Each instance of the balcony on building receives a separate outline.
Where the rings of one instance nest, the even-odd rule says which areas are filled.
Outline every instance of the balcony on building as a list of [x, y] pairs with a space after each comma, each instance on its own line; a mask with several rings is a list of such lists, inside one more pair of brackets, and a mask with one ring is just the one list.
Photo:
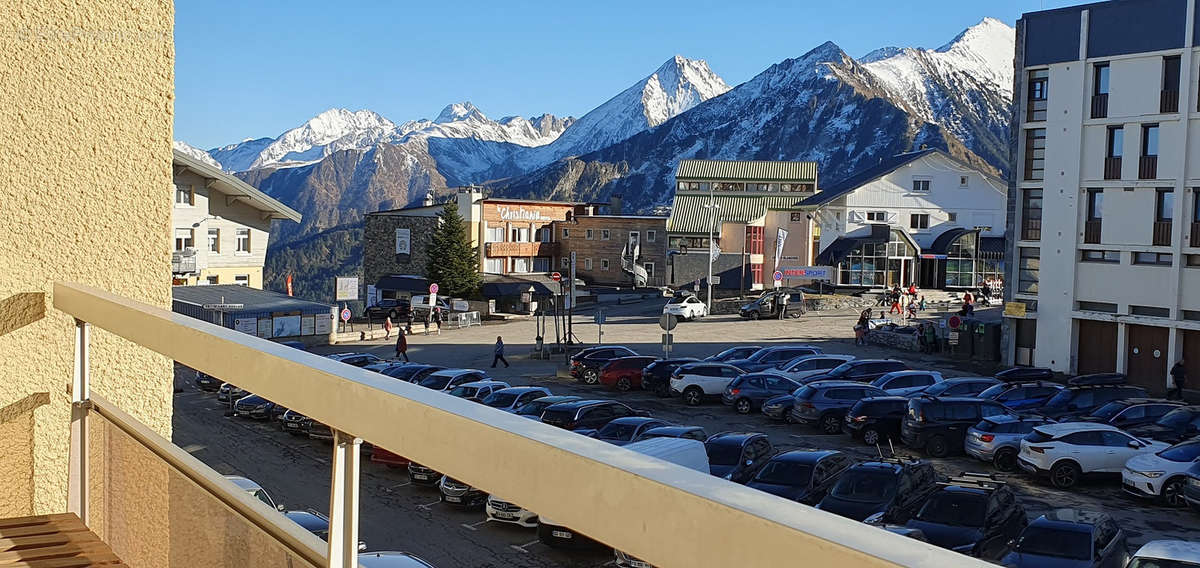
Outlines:
[[1104, 160], [1104, 170], [1103, 174], [1105, 180], [1115, 180], [1121, 178], [1121, 174], [1122, 160], [1120, 156], [1107, 156]]
[[1021, 240], [1035, 241], [1040, 240], [1041, 234], [1041, 225], [1042, 221], [1039, 219], [1024, 219], [1022, 222]]
[[1157, 179], [1157, 155], [1144, 155], [1139, 158], [1138, 179]]
[[485, 255], [491, 257], [524, 257], [557, 256], [560, 246], [559, 242], [487, 242], [485, 246]]
[[194, 274], [198, 272], [197, 256], [197, 252], [195, 248], [186, 248], [182, 250], [172, 252], [171, 263], [172, 273], [176, 275], [183, 275]]
[[1098, 219], [1086, 221], [1084, 227], [1084, 244], [1098, 244], [1101, 242], [1102, 224], [1102, 220]]
[[1173, 113], [1178, 112], [1179, 106], [1179, 99], [1180, 93], [1178, 89], [1165, 89], [1160, 92], [1160, 113]]
[[1094, 119], [1105, 118], [1108, 116], [1108, 93], [1102, 93], [1100, 94], [1094, 94], [1091, 99], [1091, 110], [1090, 117]]
[[1190, 237], [1190, 246], [1200, 248], [1200, 222], [1191, 222]]
[[1171, 235], [1173, 222], [1169, 220], [1163, 221], [1154, 221], [1153, 228], [1153, 237], [1152, 244], [1155, 246], [1170, 246], [1172, 239]]

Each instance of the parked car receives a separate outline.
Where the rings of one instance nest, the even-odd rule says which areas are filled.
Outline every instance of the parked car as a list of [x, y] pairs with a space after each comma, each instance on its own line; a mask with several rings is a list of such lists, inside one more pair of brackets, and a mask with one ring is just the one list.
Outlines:
[[1111, 401], [1097, 408], [1089, 413], [1078, 417], [1077, 420], [1082, 421], [1105, 423], [1124, 429], [1153, 423], [1172, 410], [1184, 405], [1182, 401], [1148, 398], [1130, 398]]
[[1069, 378], [1065, 383], [1069, 386], [1084, 386], [1107, 385], [1124, 385], [1129, 381], [1125, 373], [1107, 372], [1105, 373], [1100, 373], [1081, 375]]
[[378, 300], [376, 304], [367, 308], [365, 313], [368, 318], [372, 320], [380, 320], [384, 319], [390, 315], [393, 317], [393, 324], [399, 326], [402, 318], [406, 317], [408, 312], [412, 308], [408, 298], [385, 298]]
[[801, 382], [806, 383], [821, 380], [848, 380], [868, 383], [888, 373], [908, 369], [907, 365], [901, 361], [873, 359], [856, 359], [842, 364], [824, 373], [816, 374], [805, 377]]
[[445, 369], [445, 367], [415, 363], [408, 364], [390, 367], [384, 370], [382, 374], [399, 380], [416, 383], [430, 374]]
[[1143, 388], [1129, 385], [1090, 385], [1086, 386], [1070, 386], [1058, 392], [1043, 405], [1037, 408], [1035, 412], [1060, 421], [1089, 413], [1110, 401], [1129, 398], [1145, 398], [1149, 396]]
[[795, 423], [792, 414], [792, 410], [795, 404], [797, 394], [803, 391], [804, 385], [789, 393], [776, 396], [769, 399], [763, 402], [761, 409], [763, 415], [772, 420], [780, 420], [790, 424]]
[[243, 416], [257, 420], [270, 420], [284, 413], [287, 410], [278, 406], [274, 403], [258, 395], [249, 395], [236, 400], [233, 406], [233, 416]]
[[222, 383], [218, 390], [217, 400], [221, 402], [230, 403], [238, 399], [242, 398], [252, 393], [228, 383]]
[[683, 320], [688, 321], [707, 316], [708, 314], [708, 308], [706, 304], [694, 295], [672, 297], [663, 308], [662, 314], [673, 315]]
[[802, 356], [821, 354], [822, 350], [818, 347], [810, 345], [778, 345], [765, 347], [745, 358], [726, 361], [725, 363], [739, 368], [746, 372], [761, 371], [774, 368]]
[[1170, 411], [1152, 424], [1130, 428], [1129, 432], [1136, 436], [1171, 443], [1176, 443], [1200, 435], [1200, 405], [1195, 406], [1183, 406]]
[[1188, 480], [1184, 487], [1183, 495], [1184, 500], [1193, 511], [1200, 513], [1200, 464], [1194, 464], [1186, 473]]
[[[329, 519], [324, 515], [312, 509], [303, 511], [297, 510], [284, 512], [285, 516], [306, 530], [323, 540], [328, 540], [329, 524]], [[361, 540], [358, 543], [358, 551], [366, 551], [366, 543]]]
[[1020, 411], [1027, 410], [1039, 407], [1064, 388], [1061, 384], [1042, 381], [1031, 382], [1003, 383], [986, 389], [978, 394], [979, 398], [996, 401], [1013, 410]]
[[312, 420], [306, 416], [293, 410], [287, 410], [281, 417], [281, 423], [284, 431], [296, 436], [308, 436], [311, 426]]
[[440, 391], [447, 391], [459, 385], [472, 382], [488, 380], [486, 373], [480, 370], [468, 369], [444, 369], [431, 373], [417, 383], [420, 386]]
[[1187, 471], [1200, 461], [1200, 439], [1178, 444], [1152, 454], [1147, 453], [1135, 456], [1126, 462], [1122, 471], [1122, 483], [1124, 491], [1135, 496], [1155, 498], [1162, 504], [1172, 507], [1187, 506], [1183, 496], [1184, 487], [1187, 483]]
[[721, 401], [727, 406], [731, 406], [740, 414], [747, 414], [760, 408], [765, 401], [776, 396], [790, 393], [798, 389], [800, 385], [791, 379], [771, 373], [752, 373], [739, 376], [733, 379], [723, 391]]
[[816, 427], [826, 434], [836, 434], [841, 432], [841, 427], [848, 410], [862, 398], [887, 396], [886, 392], [873, 386], [853, 381], [834, 381], [830, 380], [806, 385], [796, 391], [795, 400], [790, 415], [793, 422]]
[[1055, 378], [1054, 373], [1051, 369], [1038, 367], [1014, 367], [997, 372], [993, 377], [1002, 382], [1024, 382], [1051, 381]]
[[775, 455], [764, 465], [746, 485], [784, 498], [811, 506], [819, 502], [833, 485], [841, 474], [854, 464], [854, 459], [843, 452], [832, 450], [815, 451], [793, 450]]
[[679, 357], [681, 358], [659, 359], [651, 363], [642, 369], [642, 389], [653, 392], [660, 397], [670, 397], [670, 377], [677, 368], [683, 365], [697, 362], [697, 359], [690, 357]]
[[257, 499], [271, 508], [280, 511], [284, 511], [285, 507], [280, 503], [276, 502], [262, 486], [252, 480], [242, 476], [226, 475], [225, 479], [231, 482], [239, 489], [252, 497]]
[[515, 412], [528, 402], [552, 395], [551, 391], [545, 387], [527, 386], [520, 386], [500, 389], [494, 391], [482, 399], [482, 403], [487, 406], [510, 412]]
[[411, 483], [419, 485], [431, 486], [438, 485], [443, 475], [436, 471], [415, 462], [410, 461], [407, 467], [408, 476]]
[[509, 388], [509, 383], [501, 381], [493, 380], [486, 380], [464, 383], [454, 387], [448, 391], [449, 395], [477, 402], [482, 402], [486, 397], [499, 390]]
[[195, 376], [194, 383], [199, 389], [208, 392], [217, 392], [220, 388], [223, 382], [201, 371], [195, 371]]
[[640, 441], [653, 438], [662, 437], [691, 439], [703, 442], [707, 440], [709, 437], [704, 429], [698, 426], [660, 426], [644, 430], [635, 441]]
[[947, 379], [906, 395], [910, 397], [922, 395], [939, 396], [971, 397], [976, 396], [991, 387], [1001, 383], [995, 379], [984, 377], [958, 377]]
[[444, 315], [449, 315], [452, 311], [452, 306], [449, 300], [443, 296], [438, 296], [436, 302], [436, 306], [430, 306], [428, 295], [415, 295], [411, 297], [410, 305], [416, 319], [422, 321], [431, 309], [435, 307], [441, 308]]
[[917, 392], [944, 380], [940, 372], [926, 371], [906, 370], [891, 372], [873, 380], [870, 384], [886, 391], [889, 395], [904, 396]]
[[370, 353], [338, 353], [325, 355], [329, 359], [357, 367], [363, 367], [375, 363], [385, 362], [384, 360]]
[[716, 362], [725, 362], [735, 360], [745, 359], [763, 348], [762, 346], [754, 345], [743, 345], [729, 348], [704, 359], [705, 361]]
[[1008, 551], [1010, 543], [1019, 536], [1028, 523], [1025, 510], [1007, 484], [985, 474], [964, 474], [941, 484], [941, 488], [930, 496], [905, 526], [922, 531], [929, 543], [966, 555], [988, 559], [998, 558]]
[[377, 463], [392, 468], [406, 467], [412, 462], [408, 458], [394, 453], [380, 447], [375, 447], [371, 453], [370, 460], [373, 463]]
[[571, 357], [569, 361], [569, 373], [571, 377], [586, 384], [596, 384], [599, 380], [600, 368], [606, 363], [619, 357], [638, 356], [636, 352], [624, 346], [599, 346], [583, 350]]
[[500, 499], [490, 494], [485, 503], [485, 518], [489, 521], [494, 521], [518, 525], [527, 528], [536, 528], [538, 524], [538, 515], [535, 513], [507, 500]]
[[1049, 477], [1052, 484], [1061, 489], [1069, 488], [1077, 484], [1083, 475], [1096, 474], [1119, 474], [1128, 460], [1140, 454], [1153, 453], [1166, 448], [1168, 444], [1138, 439], [1115, 427], [1104, 424], [1081, 422], [1038, 425], [1021, 443], [1021, 449], [1018, 455], [1018, 463], [1021, 468], [1038, 477]]
[[1126, 542], [1127, 535], [1108, 514], [1070, 509], [1057, 509], [1037, 518], [1028, 525], [1017, 539], [1012, 550], [999, 561], [1002, 565], [1017, 568], [1125, 568], [1129, 555]]
[[963, 450], [967, 430], [985, 417], [1016, 414], [998, 402], [979, 398], [919, 396], [909, 399], [907, 413], [902, 422], [900, 436], [905, 445], [916, 450], [923, 450], [932, 457], [941, 457]]
[[844, 363], [856, 359], [852, 355], [829, 354], [823, 353], [812, 355], [806, 355], [798, 357], [778, 366], [775, 372], [782, 374], [794, 380], [799, 381], [813, 375], [823, 374]]
[[899, 442], [901, 422], [907, 411], [908, 398], [896, 396], [881, 396], [859, 399], [846, 413], [842, 430], [853, 438], [872, 446], [879, 444], [886, 445], [890, 442]]
[[1017, 456], [1020, 450], [1021, 441], [1037, 426], [1048, 423], [1048, 419], [1037, 416], [1018, 416], [1003, 414], [985, 417], [979, 422], [967, 430], [964, 445], [965, 454], [986, 462], [991, 462], [996, 469], [1002, 472], [1017, 471]]
[[570, 395], [552, 395], [550, 396], [540, 397], [528, 402], [517, 408], [514, 412], [516, 415], [536, 420], [540, 420], [542, 414], [545, 409], [550, 406], [556, 404], [581, 400], [581, 397]]
[[773, 447], [766, 434], [756, 433], [723, 432], [711, 436], [705, 443], [711, 474], [738, 483], [744, 483], [751, 479], [774, 453]]
[[[763, 318], [777, 318], [779, 314], [779, 298], [780, 291], [772, 290], [763, 293], [759, 298], [741, 306], [738, 313], [742, 318], [756, 320]], [[799, 294], [791, 293], [795, 301], [788, 301], [788, 308], [790, 314], [799, 315], [800, 311]]]
[[1142, 545], [1134, 554], [1126, 568], [1191, 568], [1200, 567], [1200, 543], [1177, 540], [1155, 540]]
[[358, 555], [358, 559], [359, 563], [362, 568], [434, 568], [433, 565], [415, 556], [405, 552], [391, 551], [374, 551], [372, 552], [363, 552]]
[[578, 400], [554, 404], [545, 408], [541, 416], [541, 422], [569, 430], [592, 428], [598, 429], [614, 419], [629, 416], [649, 416], [647, 412], [633, 409], [622, 403], [610, 400]]
[[623, 392], [642, 387], [643, 369], [657, 359], [652, 356], [627, 356], [610, 360], [600, 368], [599, 383], [603, 385]]
[[384, 360], [379, 362], [369, 364], [362, 367], [363, 369], [382, 374], [387, 370], [412, 364], [408, 362], [398, 361], [388, 361]]
[[921, 507], [927, 498], [939, 488], [937, 474], [928, 461], [899, 458], [882, 458], [878, 460], [856, 464], [842, 474], [826, 496], [818, 504], [816, 508], [861, 522], [871, 516], [875, 522], [904, 524]]
[[587, 432], [580, 431], [578, 432], [619, 446], [623, 446], [632, 442], [645, 431], [656, 428], [671, 425], [668, 421], [648, 417], [636, 416], [628, 416], [614, 419], [598, 429]]
[[742, 369], [725, 363], [718, 363], [700, 362], [681, 366], [675, 370], [670, 380], [670, 391], [672, 395], [681, 395], [685, 403], [691, 406], [698, 406], [707, 398], [720, 396], [733, 379], [745, 373]]
[[484, 507], [487, 497], [487, 493], [448, 476], [444, 474], [438, 484], [442, 501], [456, 508], [471, 509]]

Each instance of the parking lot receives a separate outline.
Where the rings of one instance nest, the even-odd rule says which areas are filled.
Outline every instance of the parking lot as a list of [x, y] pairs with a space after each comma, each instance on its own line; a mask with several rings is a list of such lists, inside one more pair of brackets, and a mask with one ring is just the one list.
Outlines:
[[[403, 469], [391, 469], [364, 460], [361, 505], [361, 536], [370, 550], [409, 550], [439, 566], [601, 566], [613, 561], [610, 552], [584, 553], [551, 549], [538, 542], [533, 530], [485, 522], [482, 511], [460, 512], [440, 503], [437, 489], [411, 486]], [[725, 431], [766, 432], [776, 449], [841, 449], [863, 460], [876, 456], [876, 451], [843, 435], [824, 435], [811, 428], [768, 421], [761, 414], [740, 415], [717, 401], [694, 407], [642, 391], [620, 393], [597, 386], [582, 385], [557, 373], [563, 359], [536, 360], [526, 357], [536, 334], [532, 320], [412, 336], [408, 355], [415, 361], [448, 366], [480, 368], [513, 385], [548, 386], [554, 393], [616, 399], [675, 423], [701, 426], [710, 434]], [[240, 474], [257, 481], [290, 509], [328, 509], [329, 443], [291, 436], [269, 423], [226, 417], [214, 394], [199, 391], [182, 372], [175, 399], [174, 442], [224, 474]], [[940, 371], [948, 377], [974, 374], [968, 365], [950, 363], [936, 357], [853, 345], [852, 330], [854, 312], [809, 314], [800, 320], [748, 322], [733, 316], [716, 316], [678, 326], [675, 337], [675, 355], [703, 357], [738, 344], [809, 343], [831, 353], [900, 358], [912, 368]], [[1200, 533], [1200, 515], [1126, 497], [1117, 480], [1086, 481], [1071, 491], [1061, 491], [1018, 474], [1000, 475], [1011, 484], [1031, 518], [1057, 507], [1074, 507], [1109, 512], [1129, 534], [1131, 546], [1157, 538], [1193, 538]], [[651, 301], [609, 308], [603, 342], [624, 345], [646, 355], [662, 355], [657, 317], [663, 301]], [[991, 465], [960, 456], [932, 460], [940, 473], [949, 475], [967, 471], [992, 472]], [[394, 351], [389, 341], [319, 349], [321, 353], [359, 351], [390, 358]], [[511, 368], [489, 369], [495, 336], [504, 336]], [[586, 314], [576, 317], [575, 334], [582, 340], [595, 344], [597, 328]]]

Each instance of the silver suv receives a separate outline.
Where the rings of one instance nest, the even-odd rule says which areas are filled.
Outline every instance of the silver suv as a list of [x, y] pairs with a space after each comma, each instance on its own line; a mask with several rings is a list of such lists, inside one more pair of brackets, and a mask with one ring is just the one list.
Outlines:
[[1005, 472], [1015, 471], [1017, 467], [1017, 456], [1020, 450], [1020, 441], [1036, 427], [1051, 421], [1043, 417], [1025, 416], [996, 415], [983, 418], [980, 422], [968, 429], [965, 438], [964, 449], [967, 454], [981, 460], [992, 462], [997, 470]]

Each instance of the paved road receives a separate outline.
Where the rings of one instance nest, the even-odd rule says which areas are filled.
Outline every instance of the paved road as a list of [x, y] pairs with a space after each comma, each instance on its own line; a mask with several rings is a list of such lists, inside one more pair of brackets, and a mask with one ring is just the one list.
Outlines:
[[[440, 566], [599, 566], [612, 561], [607, 553], [580, 554], [553, 550], [537, 542], [532, 530], [483, 522], [482, 512], [458, 512], [439, 504], [436, 490], [409, 486], [404, 472], [364, 462], [362, 485], [362, 536], [372, 550], [393, 549], [410, 550]], [[526, 321], [464, 330], [447, 330], [440, 336], [414, 336], [412, 358], [439, 364], [486, 368], [491, 360], [490, 344], [498, 333], [508, 338], [511, 368], [488, 369], [494, 376], [516, 384], [548, 385], [555, 393], [611, 396], [680, 424], [702, 425], [709, 433], [730, 430], [766, 432], [778, 449], [837, 448], [865, 459], [875, 455], [875, 449], [858, 445], [841, 435], [821, 435], [808, 428], [772, 423], [760, 415], [741, 416], [715, 402], [691, 409], [675, 399], [659, 399], [646, 392], [614, 393], [555, 377], [558, 361], [529, 360], [523, 356], [531, 342], [533, 323]], [[328, 508], [329, 470], [328, 443], [295, 438], [259, 422], [223, 417], [214, 395], [202, 393], [182, 380], [175, 404], [174, 441], [222, 473], [244, 475], [259, 482], [290, 508], [313, 508], [323, 512]], [[850, 336], [853, 314], [809, 315], [799, 321], [742, 322], [728, 315], [680, 325], [678, 354], [703, 356], [733, 344], [799, 341], [816, 344], [830, 352], [876, 357], [897, 354], [876, 347], [854, 348]], [[1107, 511], [1118, 519], [1135, 544], [1158, 538], [1193, 538], [1200, 533], [1200, 516], [1187, 511], [1175, 511], [1125, 497], [1115, 481], [1088, 482], [1075, 491], [1062, 492], [1015, 474], [1009, 478], [1031, 517], [1056, 507], [1073, 506]], [[615, 309], [605, 329], [607, 338], [647, 353], [657, 353], [659, 329], [655, 323], [661, 301], [650, 301]], [[963, 457], [934, 460], [943, 474], [991, 470], [985, 464]], [[965, 374], [934, 357], [903, 357], [915, 367]], [[366, 350], [389, 356], [391, 344], [377, 343], [335, 347], [328, 351]], [[590, 323], [576, 328], [595, 329]]]

